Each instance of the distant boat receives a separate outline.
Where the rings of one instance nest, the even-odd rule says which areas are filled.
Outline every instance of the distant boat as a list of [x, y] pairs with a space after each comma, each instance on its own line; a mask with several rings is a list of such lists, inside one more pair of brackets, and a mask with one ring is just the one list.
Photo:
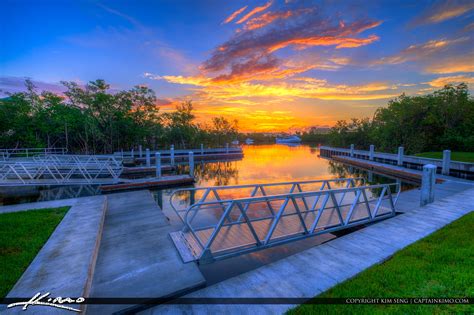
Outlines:
[[283, 144], [294, 144], [301, 143], [301, 138], [300, 138], [297, 136], [291, 136], [287, 137], [281, 138], [276, 138], [276, 143]]
[[254, 140], [250, 138], [247, 138], [245, 141], [246, 144], [253, 144], [254, 142]]
[[230, 143], [233, 145], [239, 145], [239, 141], [237, 140], [235, 140]]

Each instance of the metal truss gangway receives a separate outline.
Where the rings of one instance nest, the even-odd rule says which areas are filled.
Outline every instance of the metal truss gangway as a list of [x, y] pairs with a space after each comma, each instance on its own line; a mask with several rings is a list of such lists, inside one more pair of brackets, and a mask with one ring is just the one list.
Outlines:
[[[400, 184], [365, 185], [364, 179], [347, 178], [341, 179], [232, 186], [226, 186], [186, 189], [180, 189], [171, 195], [170, 204], [182, 220], [184, 225], [181, 231], [169, 233], [184, 262], [198, 261], [200, 263], [208, 263], [252, 252], [325, 233], [329, 233], [378, 221], [395, 215], [395, 207], [400, 191]], [[269, 192], [270, 188], [280, 191], [274, 194]], [[197, 198], [192, 196], [199, 193]], [[247, 195], [243, 190], [247, 188]]]
[[112, 155], [83, 155], [53, 154], [47, 154], [43, 155], [38, 155], [28, 158], [24, 157], [10, 158], [5, 161], [0, 161], [0, 186], [47, 185], [80, 185], [87, 184], [92, 185], [105, 184], [109, 184], [118, 182], [123, 169], [122, 160]]

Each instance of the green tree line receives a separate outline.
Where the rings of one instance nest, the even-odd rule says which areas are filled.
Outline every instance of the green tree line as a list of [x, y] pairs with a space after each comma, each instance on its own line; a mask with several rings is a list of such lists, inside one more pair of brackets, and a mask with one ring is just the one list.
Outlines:
[[31, 80], [25, 80], [26, 91], [12, 94], [0, 101], [0, 147], [5, 148], [38, 147], [66, 147], [69, 152], [86, 153], [110, 153], [122, 149], [127, 150], [137, 145], [142, 145], [153, 149], [169, 147], [172, 143], [177, 148], [187, 148], [198, 147], [202, 143], [208, 146], [222, 146], [236, 138], [238, 134], [238, 121], [230, 121], [223, 117], [214, 117], [209, 124], [197, 124], [192, 101], [186, 101], [176, 107], [174, 111], [160, 112], [154, 91], [145, 86], [137, 86], [129, 90], [124, 90], [112, 93], [108, 84], [103, 80], [97, 80], [81, 86], [73, 82], [62, 82], [66, 89], [62, 96], [48, 91], [38, 93]]
[[419, 96], [408, 96], [404, 94], [390, 101], [387, 106], [378, 108], [372, 118], [344, 120], [338, 121], [328, 134], [315, 134], [307, 133], [303, 134], [303, 140], [322, 143], [340, 147], [346, 147], [352, 144], [361, 149], [368, 149], [370, 144], [374, 144], [377, 150], [385, 152], [396, 152], [398, 146], [405, 146], [405, 152], [410, 154], [429, 151], [437, 151], [445, 149], [470, 152], [474, 152], [474, 100], [470, 95], [466, 84], [462, 83], [456, 86], [448, 85], [443, 88], [430, 94]]

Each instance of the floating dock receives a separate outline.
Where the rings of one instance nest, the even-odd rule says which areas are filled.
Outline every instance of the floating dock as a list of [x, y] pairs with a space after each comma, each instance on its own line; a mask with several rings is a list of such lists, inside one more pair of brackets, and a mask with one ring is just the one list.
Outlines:
[[[398, 178], [419, 183], [421, 183], [422, 173], [421, 171], [410, 169], [382, 163], [354, 158], [343, 156], [333, 156], [332, 159], [342, 163], [347, 164], [366, 169], [372, 171], [397, 177]], [[444, 180], [440, 178], [436, 178], [436, 183], [442, 183]]]
[[[371, 151], [361, 150], [356, 150], [352, 147], [351, 149], [323, 146], [322, 146], [320, 148], [320, 156], [322, 157], [333, 158], [337, 156], [354, 158], [358, 160], [368, 160], [372, 162], [376, 162], [398, 166], [408, 169], [422, 170], [423, 166], [427, 164], [431, 164], [437, 166], [437, 173], [471, 180], [474, 180], [474, 163], [456, 161], [452, 161], [450, 158], [446, 160], [421, 157], [403, 154], [403, 148], [400, 148], [399, 154], [395, 154], [375, 151], [373, 146], [371, 146]], [[450, 151], [448, 150], [450, 157]]]
[[[131, 176], [142, 175], [155, 174], [156, 172], [156, 167], [142, 167], [138, 166], [136, 167], [124, 167], [121, 176]], [[161, 167], [161, 171], [164, 172], [170, 172], [176, 170], [176, 166], [168, 165], [162, 165]]]
[[139, 189], [158, 188], [168, 187], [180, 185], [185, 185], [194, 183], [194, 177], [187, 175], [172, 175], [170, 176], [165, 176], [158, 178], [155, 177], [151, 178], [144, 178], [129, 180], [125, 179], [121, 179], [121, 182], [113, 184], [103, 185], [99, 187], [102, 192], [114, 192], [119, 191]]

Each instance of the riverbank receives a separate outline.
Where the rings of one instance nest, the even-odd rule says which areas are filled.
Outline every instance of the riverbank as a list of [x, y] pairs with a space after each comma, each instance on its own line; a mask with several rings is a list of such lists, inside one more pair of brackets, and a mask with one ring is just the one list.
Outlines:
[[[471, 163], [474, 163], [474, 152], [462, 152], [455, 151], [451, 152], [451, 160], [455, 161]], [[442, 159], [443, 157], [443, 152], [439, 151], [440, 152], [426, 152], [415, 154], [415, 156], [430, 158], [438, 159]]]

